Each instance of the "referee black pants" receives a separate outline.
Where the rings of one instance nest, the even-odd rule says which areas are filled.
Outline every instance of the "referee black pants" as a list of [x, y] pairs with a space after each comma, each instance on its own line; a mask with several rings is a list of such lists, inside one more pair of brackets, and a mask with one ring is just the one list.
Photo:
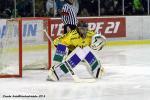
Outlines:
[[65, 25], [64, 26], [64, 34], [68, 33], [67, 32], [67, 27], [68, 27], [72, 30], [76, 29], [77, 26], [75, 25], [67, 24]]

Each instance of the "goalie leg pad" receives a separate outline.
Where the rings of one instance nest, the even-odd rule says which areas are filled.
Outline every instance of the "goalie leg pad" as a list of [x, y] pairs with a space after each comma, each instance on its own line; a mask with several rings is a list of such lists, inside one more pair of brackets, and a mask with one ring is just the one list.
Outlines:
[[63, 76], [69, 72], [68, 68], [69, 70], [71, 68], [72, 69], [73, 68], [81, 61], [79, 57], [75, 54], [75, 55], [72, 56], [69, 60], [62, 63], [56, 66], [55, 66], [51, 69], [50, 69], [48, 77], [49, 80], [54, 80], [54, 81], [58, 80]]
[[85, 58], [85, 54], [81, 48], [77, 47], [74, 51], [70, 52], [72, 53], [68, 55], [70, 56], [68, 56], [66, 61], [70, 66], [71, 67], [73, 68], [78, 65], [81, 61], [82, 60]]
[[59, 78], [55, 71], [54, 67], [53, 67], [49, 70], [48, 75], [47, 81], [55, 81], [59, 80]]
[[57, 46], [56, 52], [53, 58], [53, 61], [60, 62], [62, 62], [67, 54], [68, 54], [68, 49], [65, 45], [59, 44]]
[[[54, 74], [57, 75], [57, 79], [59, 79], [64, 75], [68, 73], [70, 71], [68, 69], [72, 68], [71, 69], [76, 67], [81, 61], [85, 56], [83, 50], [81, 48], [77, 47], [74, 51], [69, 54], [65, 61], [64, 61], [57, 65], [53, 66], [52, 70], [53, 68], [53, 74], [54, 72], [53, 76]], [[50, 74], [49, 77], [51, 77]]]
[[65, 63], [61, 63], [61, 64], [54, 66], [49, 70], [48, 76], [47, 80], [50, 81], [56, 81], [61, 79], [61, 77], [67, 73], [68, 73], [68, 69], [65, 67], [67, 67]]
[[68, 73], [68, 71], [67, 67], [65, 63], [61, 63], [60, 65], [56, 66], [55, 71], [57, 74], [59, 78], [64, 75]]
[[71, 69], [78, 65], [81, 61], [81, 59], [76, 55], [78, 54], [74, 54], [71, 58], [64, 62], [63, 62], [57, 66], [53, 66], [55, 67], [55, 75], [56, 73], [59, 80], [63, 75], [64, 75], [68, 73], [70, 71], [67, 69]]
[[95, 78], [98, 78], [101, 71], [101, 66], [100, 62], [96, 57], [93, 52], [92, 52], [90, 47], [85, 47], [84, 50], [87, 54], [85, 58], [85, 60], [88, 64], [92, 73]]
[[90, 52], [89, 52], [85, 58], [85, 59], [90, 66], [92, 71], [94, 71], [96, 68], [96, 66], [97, 68], [99, 64], [98, 61], [94, 55]]
[[[55, 69], [60, 70], [61, 70], [65, 73], [68, 73], [68, 71], [66, 67], [67, 67], [66, 62], [70, 65], [71, 68], [73, 68], [78, 65], [79, 62], [80, 64], [81, 60], [86, 56], [82, 54], [83, 52], [83, 50], [81, 48], [77, 47], [76, 49], [69, 54], [65, 61], [60, 64], [56, 67], [55, 68]], [[77, 51], [78, 51], [78, 52], [77, 53]], [[56, 70], [56, 72], [57, 72], [57, 71]]]
[[77, 54], [74, 54], [71, 58], [66, 61], [66, 63], [67, 61], [69, 65], [73, 68], [78, 65], [79, 62], [80, 64], [81, 59], [79, 58]]

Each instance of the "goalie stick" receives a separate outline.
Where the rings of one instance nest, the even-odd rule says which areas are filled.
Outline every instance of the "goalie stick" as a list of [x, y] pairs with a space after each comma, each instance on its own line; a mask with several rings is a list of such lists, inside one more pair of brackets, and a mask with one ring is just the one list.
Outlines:
[[[97, 80], [93, 78], [94, 79], [82, 79], [77, 76], [74, 72], [72, 68], [69, 66], [67, 62], [64, 63], [68, 66], [67, 68], [71, 75], [74, 81], [78, 83], [85, 82], [89, 83], [94, 82]], [[46, 30], [43, 30], [43, 31], [47, 37], [50, 42], [51, 42], [54, 47], [55, 47], [55, 46], [52, 39], [49, 35]]]

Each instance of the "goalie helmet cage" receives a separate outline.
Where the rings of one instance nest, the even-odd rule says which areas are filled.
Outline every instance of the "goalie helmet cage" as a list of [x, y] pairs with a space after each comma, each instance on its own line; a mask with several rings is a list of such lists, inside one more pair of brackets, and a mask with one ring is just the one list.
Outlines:
[[[11, 19], [6, 21], [6, 31], [4, 35], [0, 41], [0, 78], [20, 77], [22, 77], [22, 73], [23, 69], [30, 69], [30, 67], [34, 66], [33, 70], [34, 69], [39, 69], [35, 67], [35, 63], [40, 63], [42, 58], [45, 60], [47, 64], [44, 67], [44, 69], [49, 69], [51, 65], [52, 61], [51, 60], [51, 45], [50, 41], [46, 39], [46, 36], [44, 39], [44, 35], [43, 30], [46, 30], [49, 35], [52, 35], [50, 34], [51, 30], [51, 25], [50, 18], [40, 18], [34, 17], [36, 18], [27, 18]], [[34, 55], [29, 55], [31, 54], [31, 52], [29, 51], [36, 52], [37, 47], [38, 48], [45, 48], [45, 44], [46, 46], [46, 52], [45, 54], [46, 58], [36, 57], [35, 58]], [[26, 55], [27, 55], [28, 63], [32, 57], [35, 59], [41, 58], [40, 60], [35, 60], [35, 61], [30, 63], [31, 64], [26, 65], [24, 59], [27, 59], [23, 57]], [[34, 37], [31, 36], [27, 37], [32, 30], [33, 32]], [[27, 28], [31, 30], [30, 32], [28, 29], [28, 32], [25, 31]], [[34, 47], [35, 46], [34, 50], [30, 48]], [[39, 36], [35, 36], [35, 34], [36, 32], [36, 35], [39, 35]], [[40, 36], [43, 37], [40, 40]], [[36, 41], [36, 43], [34, 39], [38, 39]], [[38, 51], [39, 54], [41, 51]], [[43, 43], [44, 41], [44, 45], [43, 47]], [[35, 55], [39, 55], [37, 53]], [[24, 38], [28, 37], [27, 38], [27, 39]], [[42, 66], [42, 64], [39, 65]], [[33, 42], [35, 43], [30, 43]], [[26, 52], [27, 50], [27, 54]], [[41, 55], [43, 55], [42, 53]], [[41, 69], [43, 69], [42, 67]], [[30, 37], [32, 38], [29, 38]], [[44, 40], [45, 39], [47, 40]]]

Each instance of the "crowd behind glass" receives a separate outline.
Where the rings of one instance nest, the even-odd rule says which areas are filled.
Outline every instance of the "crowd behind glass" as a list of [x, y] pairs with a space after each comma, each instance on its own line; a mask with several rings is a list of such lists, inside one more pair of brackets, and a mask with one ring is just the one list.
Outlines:
[[[116, 15], [120, 16], [137, 15], [149, 15], [149, 11], [150, 9], [149, 4], [150, 6], [150, 0], [75, 0], [75, 1], [74, 5], [73, 5], [78, 12], [78, 16], [80, 17], [95, 16], [112, 16]], [[0, 0], [0, 18], [6, 18], [25, 17], [60, 17], [60, 15], [61, 9], [64, 3], [64, 0]]]

